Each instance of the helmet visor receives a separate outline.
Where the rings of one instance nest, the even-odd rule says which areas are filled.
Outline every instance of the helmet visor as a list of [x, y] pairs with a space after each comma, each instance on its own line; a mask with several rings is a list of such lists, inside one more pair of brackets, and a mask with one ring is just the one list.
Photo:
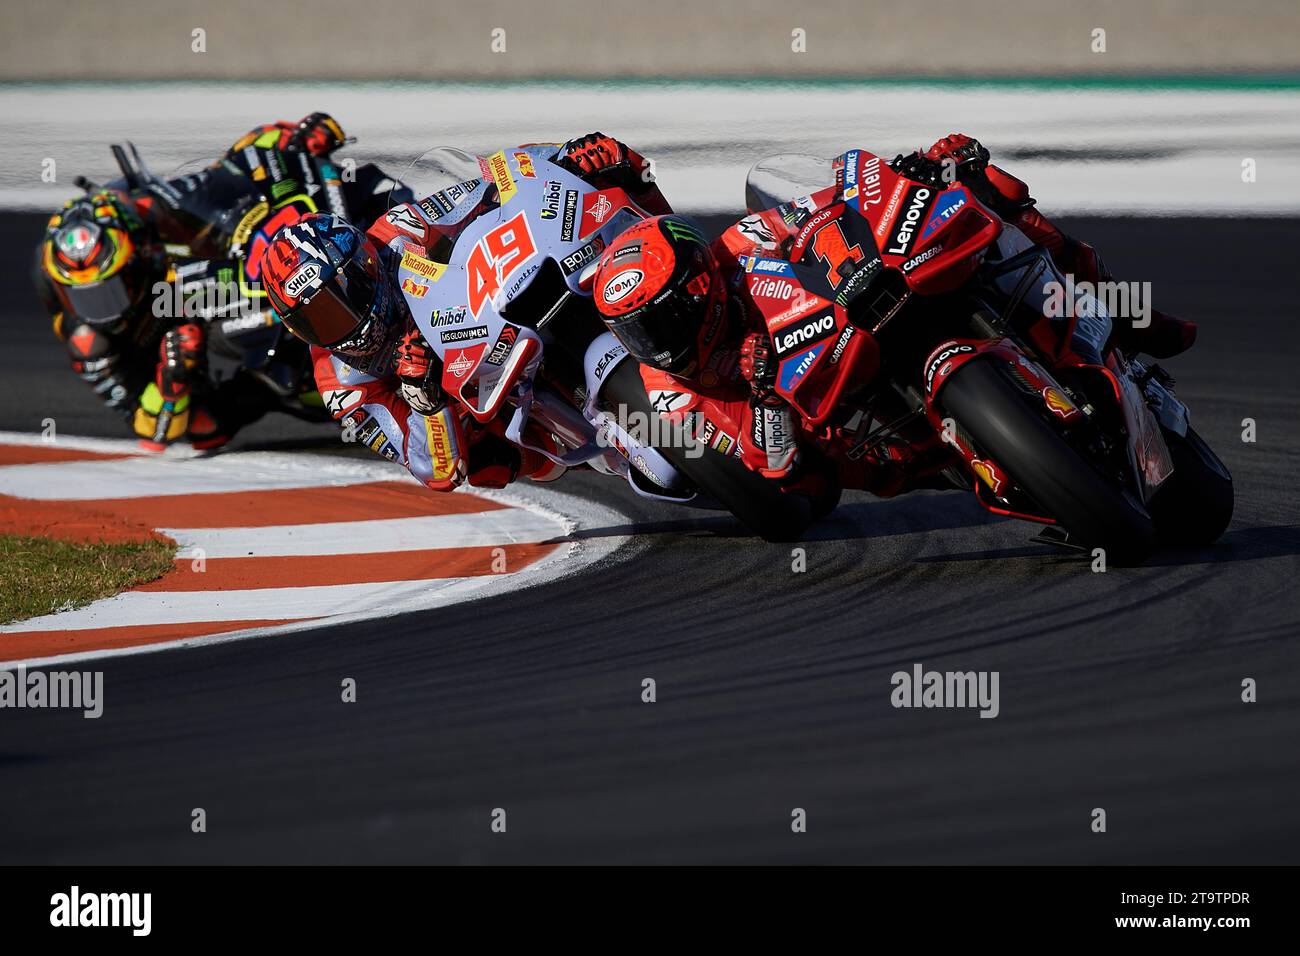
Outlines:
[[371, 340], [375, 327], [373, 312], [377, 289], [375, 277], [353, 260], [346, 263], [335, 278], [295, 308], [289, 308], [269, 287], [268, 292], [272, 305], [287, 328], [296, 336], [313, 345], [350, 354], [363, 355], [373, 351]]
[[652, 301], [624, 316], [605, 319], [608, 327], [639, 362], [671, 374], [680, 374], [688, 371], [695, 358], [697, 340], [707, 303], [707, 297], [671, 294], [658, 303]]
[[92, 325], [105, 325], [117, 321], [131, 308], [132, 300], [123, 277], [119, 274], [94, 283], [64, 285], [59, 283], [56, 287], [68, 312], [76, 318]]

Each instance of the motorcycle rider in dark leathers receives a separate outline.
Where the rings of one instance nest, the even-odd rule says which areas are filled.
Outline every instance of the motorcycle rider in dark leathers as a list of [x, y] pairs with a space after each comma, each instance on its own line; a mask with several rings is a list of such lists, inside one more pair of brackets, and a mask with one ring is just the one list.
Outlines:
[[[372, 218], [388, 207], [390, 192], [403, 199], [399, 185], [371, 163], [353, 167], [340, 177], [330, 158], [348, 139], [332, 116], [318, 111], [298, 122], [261, 125], [238, 139], [216, 163], [196, 173], [163, 180], [147, 176], [87, 188], [86, 195], [70, 200], [50, 219], [36, 255], [34, 279], [57, 336], [67, 349], [73, 369], [108, 407], [120, 415], [146, 448], [156, 449], [185, 438], [197, 449], [215, 449], [282, 401], [263, 380], [240, 368], [233, 376], [214, 382], [208, 370], [209, 330], [189, 276], [211, 285], [240, 272], [246, 260], [264, 251], [248, 235], [281, 197], [304, 191], [327, 202], [330, 208]], [[185, 279], [184, 294], [166, 295], [161, 289]]]

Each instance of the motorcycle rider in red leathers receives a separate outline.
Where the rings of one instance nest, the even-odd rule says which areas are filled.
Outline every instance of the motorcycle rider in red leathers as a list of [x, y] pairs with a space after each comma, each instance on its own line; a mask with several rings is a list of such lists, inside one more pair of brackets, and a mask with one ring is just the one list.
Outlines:
[[[739, 423], [739, 456], [749, 468], [767, 477], [808, 485], [815, 494], [823, 478], [799, 467], [798, 423], [793, 409], [773, 390], [778, 364], [762, 313], [742, 275], [741, 257], [790, 258], [791, 244], [813, 212], [835, 202], [836, 186], [829, 186], [800, 203], [802, 216], [782, 216], [787, 207], [761, 211], [734, 224], [709, 245], [689, 221], [674, 216], [648, 220], [626, 230], [603, 252], [593, 288], [596, 305], [608, 325], [642, 365], [642, 376], [651, 392], [686, 389], [724, 407], [727, 415]], [[923, 152], [897, 156], [890, 166], [901, 175], [941, 188], [955, 180], [968, 188], [984, 205], [1048, 250], [1060, 271], [1093, 283], [1110, 278], [1093, 248], [1064, 234], [1037, 210], [1025, 183], [988, 162], [990, 153], [975, 139], [954, 132]], [[916, 448], [904, 442], [884, 443], [874, 458], [839, 462], [837, 479], [844, 487], [866, 489], [884, 497], [925, 485], [931, 474], [926, 469], [926, 457], [942, 462], [942, 446], [936, 435], [931, 447]], [[1196, 324], [1154, 310], [1148, 328], [1116, 328], [1121, 347], [1163, 358], [1185, 351], [1195, 342]], [[679, 404], [674, 413], [683, 414], [695, 405]], [[736, 389], [736, 377], [742, 377], [748, 388]]]
[[[566, 469], [533, 450], [520, 448], [504, 438], [505, 422], [499, 418], [481, 425], [442, 390], [443, 366], [413, 322], [395, 276], [403, 259], [436, 275], [438, 253], [483, 212], [497, 208], [499, 196], [486, 172], [483, 180], [457, 185], [418, 202], [398, 205], [364, 232], [334, 216], [309, 216], [275, 234], [264, 259], [263, 280], [273, 307], [289, 330], [312, 346], [315, 378], [323, 399], [350, 439], [361, 441], [383, 457], [400, 462], [431, 490], [448, 491], [466, 481], [476, 487], [500, 488], [521, 476], [544, 482], [560, 476]], [[645, 210], [659, 214], [672, 211], [654, 183], [643, 174], [648, 165], [639, 154], [605, 134], [593, 133], [558, 147], [554, 161], [598, 188], [622, 187]], [[529, 436], [536, 444], [551, 445], [550, 437], [530, 430]]]

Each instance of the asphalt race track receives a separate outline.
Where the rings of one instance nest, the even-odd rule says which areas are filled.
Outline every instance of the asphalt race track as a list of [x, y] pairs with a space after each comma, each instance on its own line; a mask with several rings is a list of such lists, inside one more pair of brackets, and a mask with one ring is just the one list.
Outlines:
[[[212, 647], [104, 660], [105, 716], [95, 721], [65, 710], [0, 712], [0, 863], [387, 862], [1300, 863], [1300, 600], [1300, 517], [1294, 482], [1300, 447], [1294, 220], [1075, 220], [1067, 228], [1098, 246], [1118, 276], [1153, 280], [1156, 306], [1201, 320], [1199, 347], [1170, 364], [1198, 427], [1235, 473], [1237, 517], [1219, 546], [1200, 552], [1159, 555], [1144, 568], [1091, 573], [1087, 560], [1031, 543], [1034, 527], [987, 516], [968, 495], [921, 493], [886, 502], [854, 494], [806, 543], [807, 573], [791, 573], [791, 549], [744, 538], [729, 518], [652, 506], [611, 483], [573, 475], [565, 483], [620, 509], [638, 533], [620, 560], [549, 586], [439, 612]], [[86, 389], [72, 378], [28, 287], [27, 270], [43, 216], [0, 217], [1, 277], [0, 429], [35, 431], [51, 416], [63, 434], [117, 434]], [[999, 671], [1000, 716], [981, 720], [975, 711], [893, 709], [889, 676], [918, 662], [928, 669]], [[338, 446], [333, 432], [268, 421], [247, 432], [243, 444]], [[358, 703], [339, 703], [342, 678], [357, 679]], [[208, 833], [190, 833], [192, 808], [206, 808]], [[492, 809], [507, 809], [507, 833], [490, 832]], [[1241, 702], [1241, 681], [1257, 680], [1259, 703]], [[794, 807], [808, 811], [807, 833], [790, 832]], [[1107, 809], [1107, 833], [1090, 832], [1094, 807]], [[641, 681], [656, 680], [658, 702], [641, 702]], [[1242, 419], [1257, 421], [1257, 443], [1241, 441]]]

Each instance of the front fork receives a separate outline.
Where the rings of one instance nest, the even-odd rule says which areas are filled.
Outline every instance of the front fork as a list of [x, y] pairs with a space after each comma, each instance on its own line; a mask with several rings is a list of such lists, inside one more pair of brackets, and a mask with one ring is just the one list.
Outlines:
[[[973, 487], [981, 503], [991, 511], [1042, 521], [1045, 517], [1009, 510], [1006, 493], [1015, 484], [998, 463], [982, 456], [959, 426], [943, 414], [938, 398], [944, 384], [963, 364], [976, 359], [997, 362], [1027, 397], [1036, 399], [1050, 416], [1066, 428], [1086, 423], [1093, 411], [1088, 405], [1080, 405], [1037, 358], [1007, 336], [985, 339], [952, 339], [932, 351], [923, 366], [925, 392], [924, 403], [927, 419], [964, 462], [974, 478]], [[1145, 504], [1172, 472], [1172, 464], [1158, 424], [1131, 369], [1117, 351], [1107, 355], [1105, 366], [1086, 366], [1106, 377], [1122, 416], [1132, 489]]]

